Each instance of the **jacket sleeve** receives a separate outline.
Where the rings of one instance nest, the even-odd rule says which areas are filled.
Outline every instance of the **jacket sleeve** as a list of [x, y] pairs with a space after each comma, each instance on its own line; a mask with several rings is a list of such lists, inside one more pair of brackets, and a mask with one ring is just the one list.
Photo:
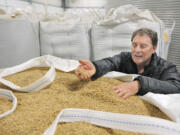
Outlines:
[[107, 72], [114, 71], [120, 71], [121, 63], [122, 65], [122, 59], [123, 61], [125, 57], [125, 53], [121, 53], [117, 55], [114, 55], [116, 56], [106, 58], [101, 60], [91, 62], [94, 64], [94, 65], [96, 69], [96, 71], [95, 76], [94, 74], [91, 78], [91, 80], [95, 80], [100, 77], [107, 73]]
[[134, 80], [139, 80], [141, 87], [137, 95], [143, 95], [147, 93], [148, 92], [158, 93], [165, 94], [169, 94], [180, 93], [180, 75], [176, 69], [176, 67], [174, 66], [172, 66], [165, 70], [164, 70], [160, 76], [160, 79], [157, 79], [145, 76], [139, 76]]

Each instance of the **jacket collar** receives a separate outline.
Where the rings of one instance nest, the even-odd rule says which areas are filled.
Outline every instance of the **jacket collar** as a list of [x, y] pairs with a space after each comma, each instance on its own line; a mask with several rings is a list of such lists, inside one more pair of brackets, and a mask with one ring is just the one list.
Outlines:
[[155, 67], [156, 69], [157, 63], [157, 57], [158, 57], [156, 53], [154, 53], [153, 55], [152, 53], [150, 64], [144, 67], [144, 73], [142, 74], [150, 73], [154, 72]]
[[[144, 67], [144, 73], [142, 73], [142, 75], [151, 74], [153, 73], [157, 65], [157, 59], [158, 57], [156, 53], [153, 53], [151, 57], [151, 59], [150, 64]], [[136, 68], [134, 69], [137, 74], [138, 72], [138, 71], [136, 63], [135, 64], [133, 60], [132, 59], [132, 55], [131, 58], [131, 62], [132, 62], [134, 66], [132, 66]]]
[[150, 63], [148, 64], [150, 65], [145, 66], [145, 68], [153, 66], [157, 66], [157, 60], [156, 62], [157, 56], [157, 54], [155, 53], [153, 54], [152, 54]]

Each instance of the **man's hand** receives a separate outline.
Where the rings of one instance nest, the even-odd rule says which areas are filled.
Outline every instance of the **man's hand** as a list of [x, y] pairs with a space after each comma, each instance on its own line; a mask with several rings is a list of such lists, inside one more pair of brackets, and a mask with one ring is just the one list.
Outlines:
[[140, 84], [139, 81], [133, 81], [131, 82], [123, 83], [117, 86], [114, 86], [113, 89], [117, 94], [118, 96], [123, 98], [124, 99], [125, 99], [130, 96], [134, 95], [138, 92], [140, 88]]
[[75, 73], [78, 78], [82, 80], [88, 80], [96, 73], [96, 69], [92, 62], [88, 60], [79, 60], [80, 65], [76, 70], [75, 68]]

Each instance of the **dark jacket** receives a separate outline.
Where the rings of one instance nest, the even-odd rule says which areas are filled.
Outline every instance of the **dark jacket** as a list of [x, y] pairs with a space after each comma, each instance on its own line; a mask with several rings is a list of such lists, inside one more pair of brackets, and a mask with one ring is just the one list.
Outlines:
[[[138, 95], [143, 95], [147, 93], [147, 92], [160, 93], [165, 94], [180, 93], [180, 74], [177, 70], [175, 65], [159, 57], [155, 54], [153, 54], [151, 58], [151, 61], [149, 65], [144, 68], [144, 73], [140, 74], [142, 76], [138, 76], [135, 80], [139, 80], [141, 87], [137, 94]], [[102, 76], [108, 72], [111, 71], [117, 71], [129, 74], [138, 74], [137, 66], [136, 65], [133, 61], [131, 57], [131, 53], [129, 52], [123, 52], [113, 57], [111, 57], [96, 61], [93, 61], [94, 66], [95, 64], [96, 70], [96, 75], [92, 76], [91, 80], [94, 80]]]

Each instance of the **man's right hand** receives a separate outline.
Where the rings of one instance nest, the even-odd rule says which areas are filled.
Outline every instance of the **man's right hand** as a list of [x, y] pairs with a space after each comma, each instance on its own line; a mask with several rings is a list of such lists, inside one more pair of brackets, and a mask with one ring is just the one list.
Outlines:
[[92, 62], [88, 60], [79, 60], [80, 66], [77, 66], [79, 67], [75, 69], [75, 73], [77, 77], [81, 80], [88, 80], [96, 73], [96, 69]]

